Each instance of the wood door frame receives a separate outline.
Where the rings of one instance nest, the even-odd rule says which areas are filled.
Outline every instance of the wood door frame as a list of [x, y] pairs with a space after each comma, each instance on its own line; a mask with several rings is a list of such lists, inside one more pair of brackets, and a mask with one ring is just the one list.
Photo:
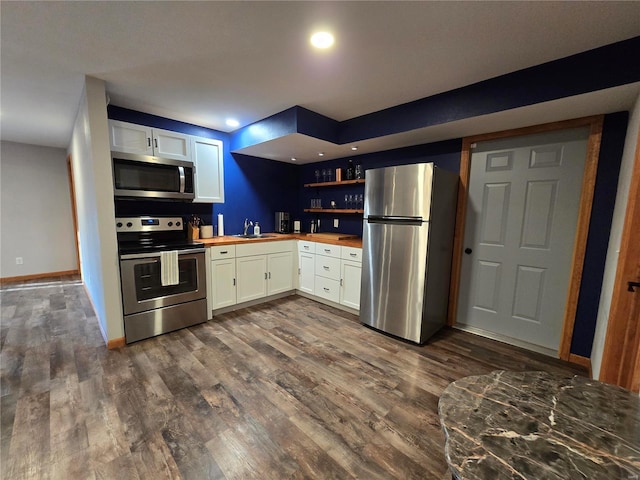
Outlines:
[[77, 208], [75, 190], [74, 178], [72, 160], [71, 155], [68, 155], [66, 160], [67, 162], [67, 170], [69, 183], [71, 202], [72, 217], [73, 221], [74, 231], [74, 238], [76, 253], [77, 266], [78, 272], [82, 272], [80, 260], [79, 243], [79, 235], [77, 213]]
[[640, 130], [636, 145], [634, 162], [621, 240], [611, 304], [608, 321], [599, 379], [606, 382], [613, 383], [637, 392], [640, 387], [640, 317], [631, 318], [632, 303], [638, 300], [631, 297], [640, 293], [631, 294], [627, 290], [627, 281], [637, 281], [640, 276], [640, 253], [637, 249], [637, 240], [640, 236]]
[[572, 340], [579, 292], [582, 277], [586, 247], [596, 179], [604, 115], [593, 116], [478, 135], [463, 138], [460, 166], [460, 180], [456, 218], [448, 314], [448, 325], [456, 325], [458, 296], [460, 292], [460, 282], [469, 181], [471, 165], [471, 153], [472, 145], [477, 142], [542, 133], [559, 130], [590, 126], [590, 131], [587, 146], [587, 155], [584, 172], [570, 274], [570, 281], [564, 315], [562, 332], [558, 355], [561, 359], [569, 361], [571, 354], [570, 349]]

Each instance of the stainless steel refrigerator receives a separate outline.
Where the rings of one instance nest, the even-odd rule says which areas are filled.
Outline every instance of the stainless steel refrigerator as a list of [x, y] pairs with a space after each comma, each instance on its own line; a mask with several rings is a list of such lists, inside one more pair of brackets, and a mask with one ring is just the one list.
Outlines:
[[458, 174], [438, 168], [432, 162], [366, 170], [363, 234], [363, 254], [360, 320], [363, 324], [416, 343], [423, 343], [446, 323], [457, 196]]

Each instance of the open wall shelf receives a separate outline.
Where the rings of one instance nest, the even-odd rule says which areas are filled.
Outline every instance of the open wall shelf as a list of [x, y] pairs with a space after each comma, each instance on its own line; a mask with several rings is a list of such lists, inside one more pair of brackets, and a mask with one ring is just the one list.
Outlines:
[[361, 209], [326, 209], [311, 208], [307, 209], [304, 209], [304, 212], [317, 213], [327, 213], [348, 214], [363, 214], [365, 210]]
[[354, 180], [350, 180], [336, 181], [326, 182], [312, 183], [304, 184], [304, 187], [315, 187], [338, 186], [347, 185], [364, 184], [366, 179], [356, 179]]

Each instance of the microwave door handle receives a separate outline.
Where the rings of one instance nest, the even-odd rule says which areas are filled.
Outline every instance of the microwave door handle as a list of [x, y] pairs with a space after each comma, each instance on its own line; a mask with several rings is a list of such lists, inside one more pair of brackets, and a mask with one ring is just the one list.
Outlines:
[[181, 194], [185, 192], [185, 185], [186, 181], [185, 176], [184, 167], [180, 166], [179, 165], [178, 169], [180, 177], [180, 186], [179, 190]]

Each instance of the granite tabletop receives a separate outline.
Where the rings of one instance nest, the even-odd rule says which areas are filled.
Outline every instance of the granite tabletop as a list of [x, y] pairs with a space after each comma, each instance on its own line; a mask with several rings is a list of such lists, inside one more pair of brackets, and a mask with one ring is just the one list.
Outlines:
[[451, 383], [445, 390], [439, 400], [439, 416], [446, 438], [445, 455], [454, 478], [468, 480], [535, 479], [640, 480], [640, 396], [624, 389], [579, 376], [568, 378], [558, 377], [545, 372], [520, 372], [496, 371], [487, 375], [467, 377]]

